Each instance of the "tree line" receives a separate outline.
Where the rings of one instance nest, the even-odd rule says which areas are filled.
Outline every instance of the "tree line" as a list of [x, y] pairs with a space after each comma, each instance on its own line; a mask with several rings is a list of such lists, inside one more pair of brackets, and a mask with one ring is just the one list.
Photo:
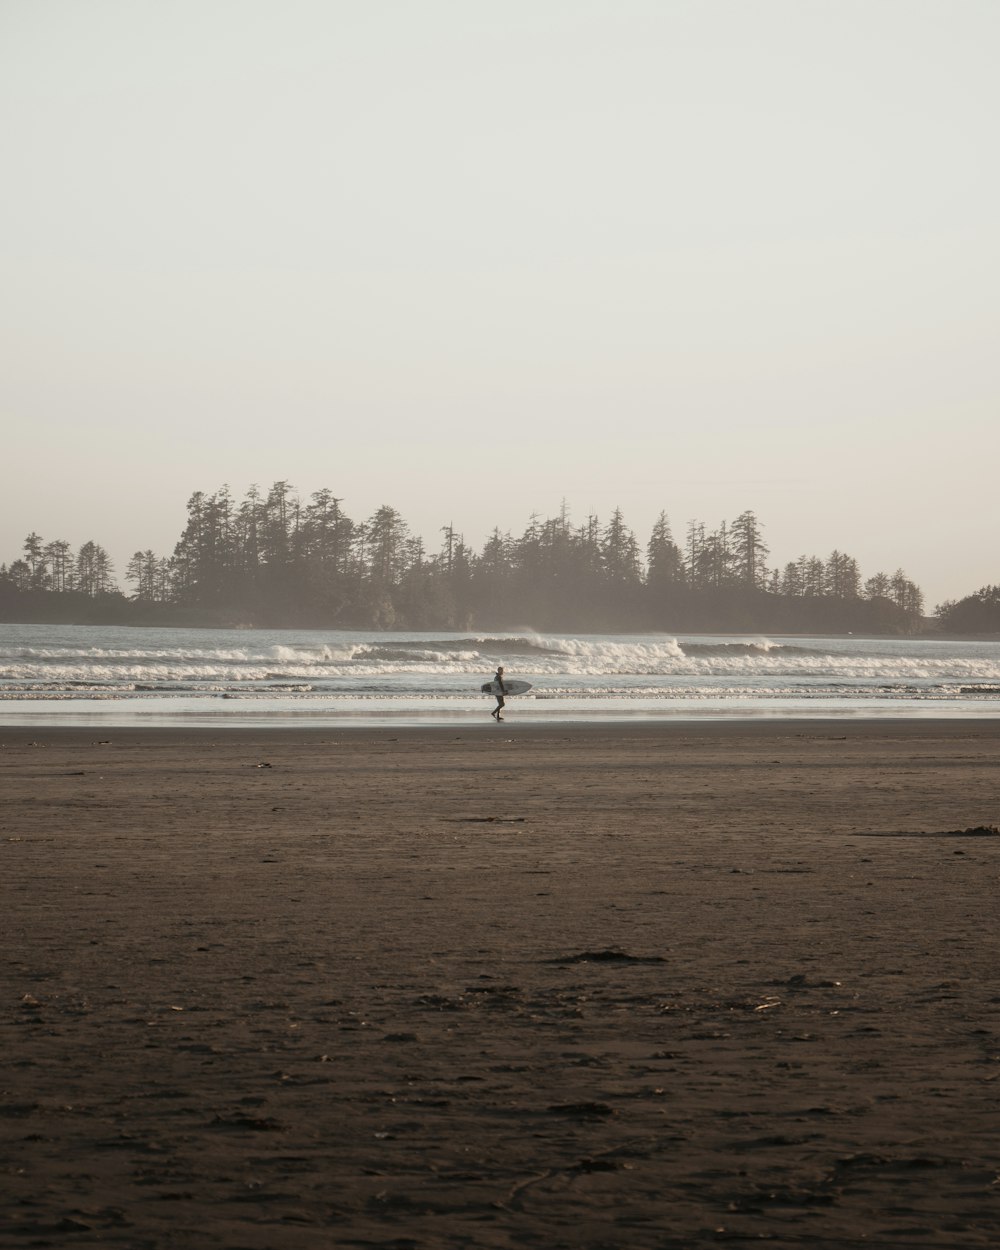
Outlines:
[[1000, 585], [988, 585], [957, 601], [949, 600], [938, 606], [936, 613], [941, 627], [950, 633], [977, 634], [1000, 633]]
[[68, 542], [28, 534], [20, 557], [0, 568], [0, 606], [6, 615], [45, 608], [56, 617], [146, 622], [340, 628], [464, 629], [512, 624], [580, 631], [682, 630], [911, 633], [923, 627], [923, 596], [902, 569], [864, 577], [856, 559], [837, 549], [825, 557], [806, 555], [772, 568], [762, 525], [749, 509], [714, 529], [692, 520], [678, 542], [663, 511], [643, 547], [618, 508], [605, 523], [594, 515], [574, 524], [565, 505], [555, 517], [532, 516], [520, 536], [495, 529], [477, 552], [451, 524], [442, 527], [439, 549], [429, 552], [398, 511], [386, 504], [364, 521], [351, 520], [332, 491], [322, 489], [303, 502], [287, 481], [278, 481], [264, 494], [254, 487], [238, 502], [226, 486], [210, 494], [198, 491], [188, 500], [186, 524], [170, 556], [136, 550], [123, 572], [130, 593], [122, 594], [106, 549], [89, 540], [74, 554]]

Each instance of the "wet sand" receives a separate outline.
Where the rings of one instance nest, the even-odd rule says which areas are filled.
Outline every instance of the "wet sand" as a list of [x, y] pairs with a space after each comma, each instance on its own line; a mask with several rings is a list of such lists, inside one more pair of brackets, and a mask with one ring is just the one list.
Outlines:
[[0, 1245], [319, 1250], [328, 1247], [676, 1248], [767, 1244], [810, 1248], [995, 1246], [1000, 1240], [1000, 978], [997, 971], [1000, 838], [983, 830], [1000, 823], [1000, 721], [530, 727], [509, 721], [451, 729], [310, 732], [0, 730], [0, 919], [3, 953]]

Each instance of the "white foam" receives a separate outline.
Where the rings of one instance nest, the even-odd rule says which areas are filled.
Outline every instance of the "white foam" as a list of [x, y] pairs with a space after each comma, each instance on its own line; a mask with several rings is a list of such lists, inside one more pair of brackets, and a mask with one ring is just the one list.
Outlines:
[[991, 696], [964, 689], [1000, 681], [1000, 644], [947, 644], [928, 641], [655, 635], [564, 635], [523, 631], [473, 637], [456, 633], [452, 647], [447, 634], [275, 632], [110, 629], [10, 626], [0, 647], [0, 698], [77, 698], [87, 691], [119, 698], [147, 698], [151, 691], [189, 694], [193, 697], [248, 692], [279, 697], [291, 684], [302, 699], [349, 697], [470, 698], [498, 661], [505, 663], [509, 675], [532, 680], [538, 699], [635, 702], [727, 699], [742, 704], [773, 699], [908, 700], [977, 700], [981, 707]]

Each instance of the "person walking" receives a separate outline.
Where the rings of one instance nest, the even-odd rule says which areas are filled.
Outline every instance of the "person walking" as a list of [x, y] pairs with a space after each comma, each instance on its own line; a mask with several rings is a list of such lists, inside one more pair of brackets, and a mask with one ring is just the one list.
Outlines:
[[497, 705], [495, 709], [491, 711], [491, 716], [495, 718], [498, 722], [504, 719], [501, 712], [505, 705], [505, 697], [506, 689], [503, 678], [504, 670], [503, 666], [499, 666], [494, 677], [494, 682], [498, 688], [496, 695], [497, 701]]

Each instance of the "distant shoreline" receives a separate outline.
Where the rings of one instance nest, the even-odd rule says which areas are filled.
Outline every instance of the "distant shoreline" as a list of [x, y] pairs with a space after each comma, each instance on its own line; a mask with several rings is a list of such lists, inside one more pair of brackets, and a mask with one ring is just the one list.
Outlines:
[[755, 628], [738, 629], [703, 626], [695, 628], [579, 628], [567, 625], [531, 627], [522, 626], [432, 625], [417, 629], [404, 625], [392, 628], [382, 628], [370, 625], [324, 624], [273, 625], [241, 623], [216, 623], [181, 621], [102, 619], [86, 620], [38, 619], [5, 619], [0, 620], [0, 625], [43, 626], [47, 625], [94, 628], [176, 629], [227, 632], [341, 632], [383, 634], [439, 632], [453, 634], [477, 633], [502, 633], [513, 636], [528, 632], [591, 635], [611, 634], [629, 636], [661, 635], [671, 637], [704, 635], [739, 638], [766, 636], [770, 638], [796, 638], [911, 639], [917, 641], [967, 642], [1000, 642], [1000, 632], [977, 634], [942, 632], [929, 629], [907, 634], [892, 632], [826, 630], [822, 631]]

